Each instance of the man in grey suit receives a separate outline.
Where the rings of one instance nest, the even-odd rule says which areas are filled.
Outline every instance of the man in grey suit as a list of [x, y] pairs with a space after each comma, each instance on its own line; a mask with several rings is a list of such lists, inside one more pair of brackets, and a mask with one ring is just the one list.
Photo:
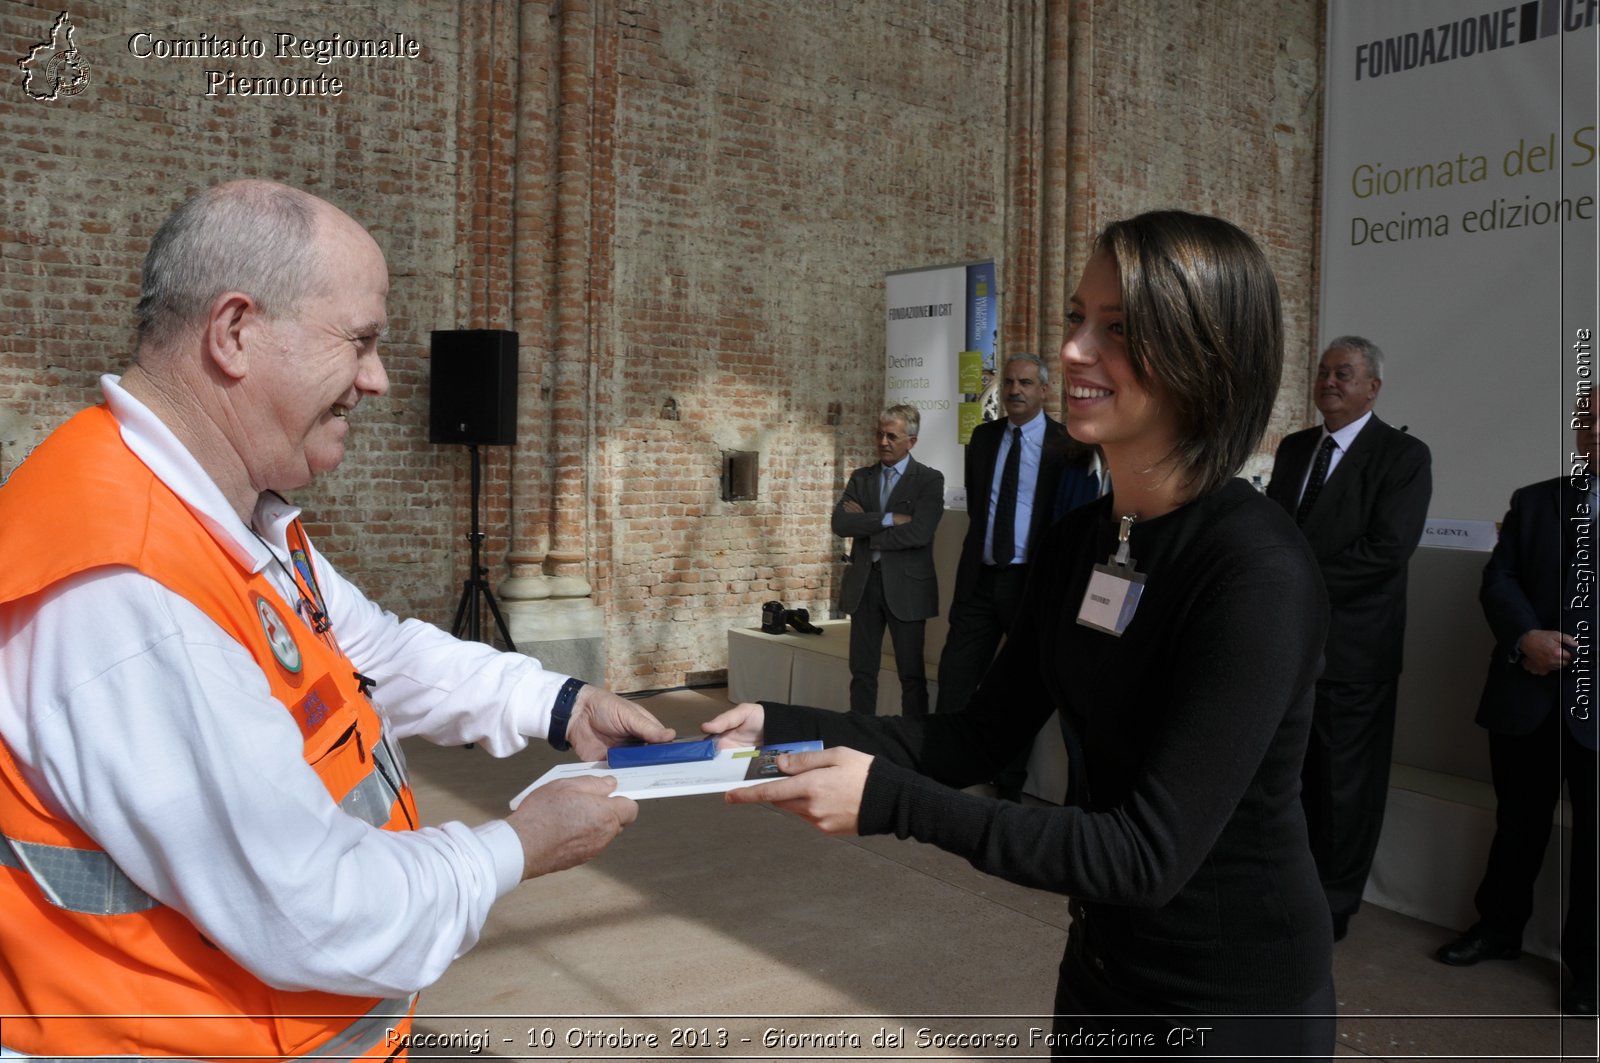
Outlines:
[[1330, 622], [1302, 780], [1302, 793], [1314, 855], [1330, 907], [1336, 941], [1345, 935], [1350, 916], [1358, 910], [1378, 840], [1386, 801], [1404, 631], [1408, 561], [1420, 541], [1431, 493], [1431, 455], [1426, 444], [1378, 419], [1372, 411], [1382, 383], [1382, 352], [1369, 340], [1347, 335], [1334, 340], [1321, 357], [1313, 398], [1325, 424], [1286, 436], [1276, 453], [1268, 494], [1296, 520], [1317, 558], [1329, 596]]
[[929, 706], [924, 659], [925, 620], [938, 614], [938, 595], [932, 545], [943, 510], [944, 481], [941, 473], [910, 458], [920, 430], [920, 415], [914, 406], [894, 405], [880, 413], [877, 435], [878, 463], [854, 470], [831, 519], [834, 534], [854, 539], [849, 568], [843, 582], [841, 605], [852, 618], [850, 641], [851, 712], [875, 714], [884, 627], [890, 631], [901, 688], [903, 715], [926, 715]]

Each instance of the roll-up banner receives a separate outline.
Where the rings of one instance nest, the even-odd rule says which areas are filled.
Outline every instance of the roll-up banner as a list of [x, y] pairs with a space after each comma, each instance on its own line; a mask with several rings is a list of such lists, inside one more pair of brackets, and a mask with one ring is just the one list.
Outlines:
[[1345, 333], [1368, 337], [1388, 355], [1376, 414], [1424, 440], [1432, 448], [1434, 487], [1430, 516], [1443, 519], [1496, 520], [1516, 486], [1566, 473], [1572, 444], [1570, 412], [1593, 388], [1596, 320], [1597, 64], [1597, 0], [1545, 0], [1510, 4], [1485, 0], [1331, 0], [1328, 9], [1320, 346]]
[[922, 420], [914, 455], [917, 460], [940, 470], [946, 481], [946, 506], [965, 509], [964, 461], [962, 449], [986, 406], [996, 408], [994, 394], [998, 300], [993, 259], [979, 262], [896, 271], [886, 276], [886, 368], [884, 405], [907, 404], [917, 407]]

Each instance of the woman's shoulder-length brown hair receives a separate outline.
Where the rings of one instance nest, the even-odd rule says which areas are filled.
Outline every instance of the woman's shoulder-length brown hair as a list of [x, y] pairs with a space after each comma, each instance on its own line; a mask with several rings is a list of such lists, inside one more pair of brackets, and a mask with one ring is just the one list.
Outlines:
[[1095, 250], [1112, 255], [1120, 275], [1127, 346], [1133, 373], [1145, 388], [1157, 382], [1178, 413], [1178, 440], [1174, 457], [1189, 488], [1196, 496], [1218, 488], [1239, 471], [1266, 429], [1280, 384], [1283, 359], [1283, 325], [1278, 285], [1263, 252], [1253, 239], [1236, 226], [1218, 218], [1178, 211], [1157, 211], [1109, 224], [1099, 237]]

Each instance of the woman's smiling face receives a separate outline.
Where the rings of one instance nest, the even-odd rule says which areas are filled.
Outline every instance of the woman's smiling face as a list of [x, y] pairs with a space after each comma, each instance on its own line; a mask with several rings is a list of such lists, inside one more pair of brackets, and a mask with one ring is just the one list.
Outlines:
[[1070, 302], [1066, 334], [1060, 354], [1068, 431], [1080, 442], [1100, 445], [1110, 461], [1122, 455], [1147, 468], [1171, 455], [1177, 435], [1174, 412], [1170, 403], [1163, 403], [1159, 386], [1152, 390], [1137, 379], [1129, 353], [1119, 271], [1114, 256], [1101, 250], [1090, 259]]

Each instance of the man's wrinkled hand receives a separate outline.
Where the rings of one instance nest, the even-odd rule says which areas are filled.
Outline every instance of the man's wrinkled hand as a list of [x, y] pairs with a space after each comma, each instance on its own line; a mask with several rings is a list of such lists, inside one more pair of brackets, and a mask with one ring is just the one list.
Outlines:
[[666, 727], [650, 713], [636, 703], [597, 686], [585, 685], [578, 693], [568, 725], [567, 738], [581, 760], [603, 760], [607, 749], [620, 744], [635, 742], [655, 743], [669, 741], [675, 737], [675, 730]]
[[589, 861], [615, 839], [638, 815], [638, 804], [631, 799], [611, 796], [617, 785], [614, 778], [607, 776], [561, 779], [530, 792], [508, 818], [522, 843], [524, 854], [524, 879], [568, 869]]
[[1535, 675], [1542, 676], [1558, 671], [1570, 663], [1577, 644], [1573, 637], [1554, 630], [1531, 630], [1523, 635], [1517, 644], [1523, 653], [1522, 665], [1525, 670]]

